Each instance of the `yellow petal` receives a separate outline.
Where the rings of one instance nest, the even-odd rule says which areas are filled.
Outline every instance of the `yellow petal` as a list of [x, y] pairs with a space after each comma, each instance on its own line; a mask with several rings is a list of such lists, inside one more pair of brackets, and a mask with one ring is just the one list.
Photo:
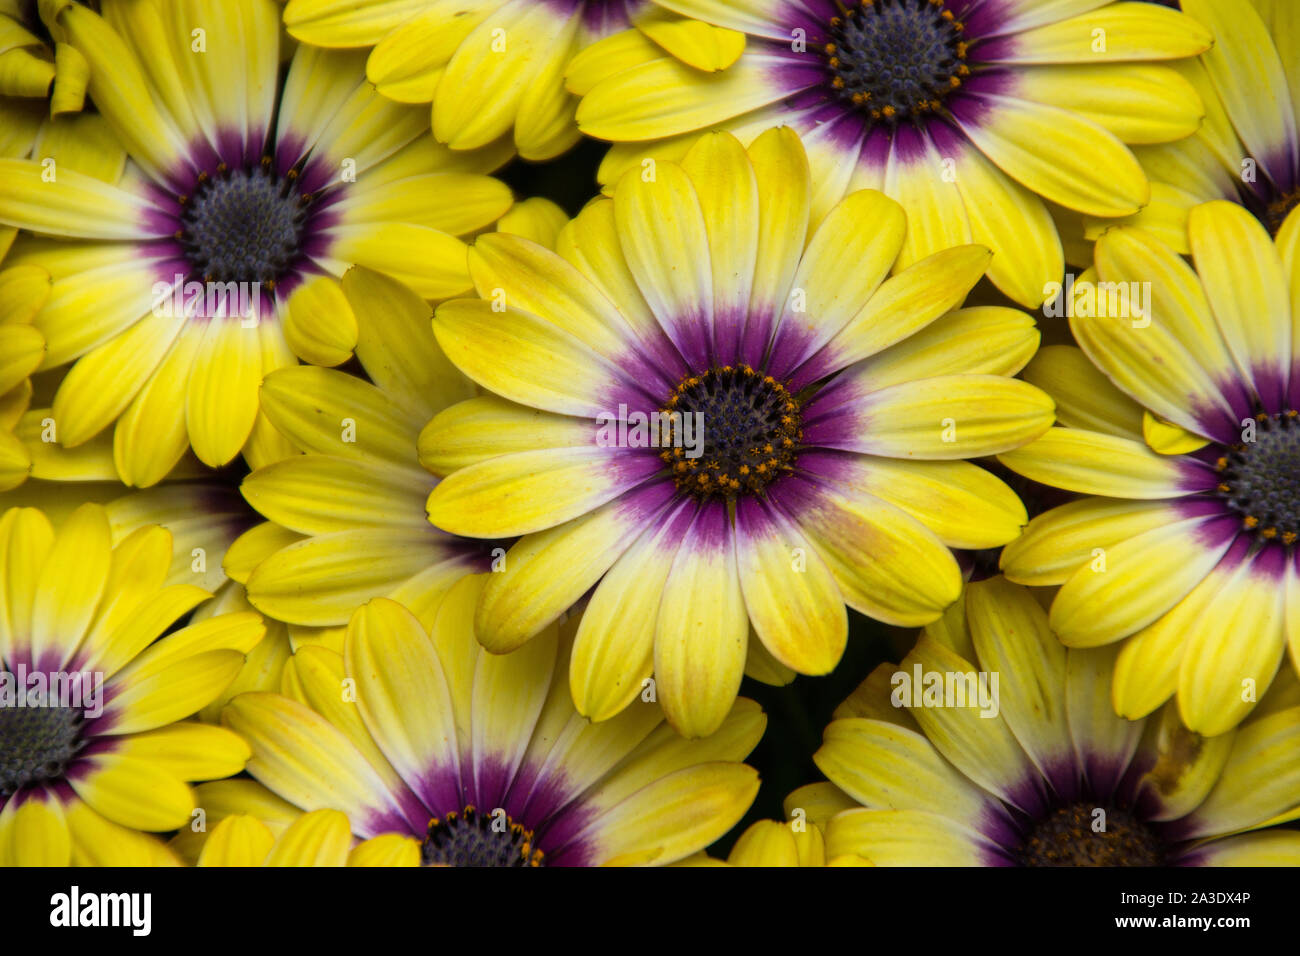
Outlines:
[[265, 866], [313, 866], [338, 867], [346, 864], [352, 840], [347, 816], [337, 810], [322, 809], [305, 814], [292, 824], [277, 841], [265, 861]]
[[683, 502], [655, 527], [647, 528], [602, 578], [581, 617], [570, 661], [569, 679], [574, 705], [579, 714], [600, 722], [620, 712], [647, 688], [653, 669], [654, 636], [664, 587], [679, 546], [689, 527], [693, 511]]
[[74, 773], [68, 780], [72, 788], [93, 809], [111, 821], [133, 829], [159, 831], [176, 829], [187, 822], [195, 805], [194, 795], [191, 788], [164, 770], [145, 760], [111, 753], [87, 757], [85, 770]]
[[475, 630], [482, 645], [497, 654], [512, 651], [558, 618], [602, 576], [631, 543], [632, 535], [656, 518], [668, 494], [655, 492], [638, 501], [620, 500], [604, 505], [598, 510], [551, 529], [524, 537], [504, 555], [504, 570], [489, 575], [475, 622]]
[[44, 790], [27, 793], [22, 801], [11, 799], [0, 812], [0, 865], [7, 867], [68, 867], [72, 861], [71, 837], [65, 820], [62, 802], [47, 795]]
[[1104, 562], [1093, 562], [1076, 570], [1058, 593], [1051, 610], [1052, 629], [1068, 646], [1087, 647], [1100, 645], [1128, 636], [1156, 620], [1190, 592], [1226, 552], [1232, 538], [1221, 529], [1208, 527], [1205, 518], [1191, 518], [1173, 522], [1120, 542], [1104, 553]]
[[1005, 59], [1017, 63], [1055, 63], [1168, 59], [1194, 56], [1210, 48], [1214, 40], [1201, 21], [1157, 5], [1134, 2], [1089, 5], [1102, 7], [1019, 32], [1011, 41]]
[[848, 492], [827, 485], [801, 488], [798, 496], [808, 498], [800, 507], [799, 518], [802, 526], [834, 574], [847, 604], [874, 618], [902, 626], [918, 626], [936, 619], [961, 593], [961, 576], [953, 555], [932, 532], [903, 511], [869, 494]]
[[719, 506], [705, 506], [700, 510], [675, 559], [665, 584], [656, 630], [654, 659], [661, 703], [670, 724], [685, 737], [704, 737], [716, 731], [731, 710], [742, 679], [749, 632], [748, 618], [726, 514]]
[[712, 126], [781, 99], [795, 90], [774, 81], [772, 74], [773, 63], [786, 61], [752, 54], [740, 58], [731, 68], [715, 73], [702, 73], [673, 58], [665, 57], [628, 68], [601, 81], [584, 97], [577, 110], [578, 125], [588, 136], [615, 141], [651, 140]]
[[466, 245], [458, 239], [441, 231], [417, 224], [400, 222], [345, 223], [332, 230], [334, 241], [330, 255], [341, 261], [369, 267], [399, 280], [426, 299], [442, 299], [466, 293], [470, 287], [466, 263]]
[[[1149, 183], [1135, 157], [1114, 134], [1069, 111], [999, 94], [985, 94], [981, 98], [987, 108], [976, 122], [961, 123], [962, 129], [975, 145], [1007, 174], [1043, 197], [1068, 208], [1099, 216], [1131, 215], [1150, 199]], [[1082, 141], [1090, 144], [1085, 151], [1076, 146]]]
[[650, 15], [637, 21], [636, 27], [658, 45], [678, 59], [702, 71], [711, 72], [727, 69], [741, 56], [745, 46], [745, 33], [713, 26], [697, 20]]
[[1159, 455], [1143, 442], [1080, 429], [1054, 427], [1032, 444], [1000, 455], [999, 460], [1014, 471], [1041, 483], [1082, 493], [1134, 499], [1163, 499], [1189, 494], [1199, 477], [1204, 484], [1205, 475], [1186, 460]]
[[206, 867], [251, 867], [261, 865], [276, 842], [270, 829], [260, 821], [246, 813], [225, 818], [215, 825], [204, 844], [196, 865]]
[[752, 499], [742, 499], [736, 506], [736, 562], [747, 610], [754, 629], [766, 647], [780, 663], [802, 674], [828, 674], [839, 661], [847, 641], [848, 623], [839, 589], [829, 569], [802, 532], [785, 515]]
[[30, 630], [27, 634], [32, 661], [39, 663], [47, 652], [53, 652], [62, 663], [71, 661], [94, 617], [109, 578], [111, 563], [111, 535], [106, 512], [99, 505], [87, 504], [80, 507], [62, 523], [40, 571], [31, 605]]
[[240, 451], [252, 430], [258, 409], [258, 390], [263, 376], [260, 346], [255, 329], [244, 327], [242, 321], [231, 319], [210, 319], [194, 360], [186, 398], [186, 424], [195, 453], [206, 465], [217, 467], [226, 464]]
[[703, 848], [732, 827], [743, 815], [758, 792], [758, 775], [751, 767], [735, 764], [706, 763], [680, 771], [649, 785], [592, 824], [594, 853], [604, 866], [666, 865]]
[[386, 834], [361, 842], [349, 854], [347, 865], [351, 867], [418, 867], [421, 863], [421, 847], [419, 841], [412, 837], [406, 837], [395, 834]]
[[560, 451], [545, 449], [500, 456], [461, 469], [439, 483], [428, 497], [428, 518], [436, 527], [454, 534], [488, 538], [504, 538], [537, 532], [589, 513], [662, 471], [663, 464], [654, 454], [637, 454], [602, 448], [571, 448]]
[[356, 346], [357, 334], [357, 321], [336, 279], [329, 276], [317, 276], [309, 280], [292, 293], [284, 317], [284, 335], [289, 345], [300, 358], [317, 365], [336, 366], [347, 360]]
[[1114, 545], [1176, 520], [1178, 516], [1175, 506], [1164, 501], [1116, 500], [1090, 497], [1054, 508], [1034, 518], [1019, 537], [1005, 547], [1000, 560], [1003, 571], [1010, 580], [1030, 586], [1049, 586], [1063, 584], [1084, 562], [1095, 561]]

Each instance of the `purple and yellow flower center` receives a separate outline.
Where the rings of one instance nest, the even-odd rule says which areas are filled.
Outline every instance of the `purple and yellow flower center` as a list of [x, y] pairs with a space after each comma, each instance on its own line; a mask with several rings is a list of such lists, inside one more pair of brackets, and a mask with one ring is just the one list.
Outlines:
[[301, 255], [303, 235], [313, 197], [296, 189], [298, 170], [290, 170], [284, 177], [276, 173], [269, 157], [252, 169], [233, 169], [222, 163], [213, 177], [201, 172], [192, 195], [181, 196], [180, 228], [175, 235], [195, 273], [208, 282], [258, 282], [270, 288], [291, 270]]
[[1257, 414], [1254, 440], [1226, 447], [1216, 463], [1219, 480], [1217, 492], [1230, 508], [1241, 516], [1245, 527], [1264, 539], [1292, 546], [1300, 536], [1300, 413], [1291, 410], [1279, 415]]
[[1032, 867], [1111, 866], [1159, 866], [1164, 862], [1163, 842], [1140, 818], [1125, 808], [1079, 802], [1055, 808], [1031, 826], [1017, 853], [1022, 865]]
[[79, 709], [55, 706], [6, 706], [0, 706], [0, 798], [6, 798], [21, 789], [61, 779], [82, 745], [83, 712]]
[[544, 865], [544, 853], [536, 847], [533, 833], [514, 821], [502, 811], [488, 815], [481, 814], [472, 806], [467, 806], [463, 812], [450, 812], [444, 817], [431, 819], [422, 847], [422, 861], [424, 865], [439, 865], [463, 867], [538, 867]]
[[831, 85], [841, 98], [868, 113], [875, 120], [896, 124], [939, 111], [947, 95], [960, 87], [969, 74], [964, 26], [940, 0], [863, 0], [859, 6], [850, 5], [839, 4], [843, 15], [831, 18], [828, 32], [831, 39], [823, 48]]
[[[661, 439], [662, 455], [679, 490], [701, 500], [761, 494], [773, 480], [793, 470], [802, 437], [800, 401], [777, 380], [744, 364], [712, 368], [700, 375], [689, 375], [677, 385], [663, 407], [669, 434]], [[690, 443], [676, 432], [684, 427], [686, 415], [701, 423], [702, 446], [695, 458], [687, 454]]]

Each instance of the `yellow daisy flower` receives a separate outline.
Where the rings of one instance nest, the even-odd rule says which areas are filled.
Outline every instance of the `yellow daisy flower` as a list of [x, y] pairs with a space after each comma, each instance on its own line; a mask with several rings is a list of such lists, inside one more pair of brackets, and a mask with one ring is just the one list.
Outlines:
[[989, 548], [1014, 539], [1026, 518], [1022, 504], [1000, 480], [966, 460], [1018, 447], [1047, 431], [1054, 411], [1044, 392], [1011, 378], [1032, 355], [1039, 337], [1030, 317], [1013, 309], [958, 307], [988, 265], [988, 250], [968, 245], [940, 252], [889, 279], [907, 224], [899, 205], [874, 190], [850, 194], [814, 230], [809, 230], [810, 172], [798, 137], [788, 127], [762, 135], [747, 152], [731, 134], [708, 134], [680, 164], [666, 161], [627, 173], [613, 196], [590, 204], [560, 237], [557, 255], [511, 236], [482, 236], [471, 249], [470, 268], [483, 300], [455, 300], [437, 308], [434, 329], [447, 356], [491, 394], [441, 412], [421, 436], [421, 461], [445, 479], [428, 496], [429, 520], [447, 532], [489, 539], [523, 535], [487, 583], [476, 623], [479, 639], [494, 653], [516, 649], [595, 587], [579, 631], [570, 678], [578, 712], [600, 721], [627, 707], [653, 670], [670, 723], [685, 735], [706, 736], [727, 716], [745, 670], [750, 626], [777, 664], [804, 674], [827, 674], [839, 660], [848, 634], [845, 604], [888, 623], [917, 626], [936, 617], [960, 594], [961, 576], [949, 547]]
[[1300, 262], [1294, 249], [1276, 245], [1258, 221], [1240, 205], [1218, 200], [1193, 209], [1188, 223], [1194, 267], [1144, 230], [1113, 228], [1097, 242], [1096, 259], [1101, 285], [1130, 293], [1074, 314], [1069, 323], [1089, 362], [1059, 363], [1059, 373], [1038, 378], [1067, 404], [1085, 398], [1097, 427], [1073, 413], [1062, 414], [1074, 427], [1056, 427], [1030, 446], [999, 456], [1004, 465], [1038, 482], [1091, 496], [1038, 516], [1003, 554], [1002, 568], [1014, 581], [1063, 585], [1052, 606], [1053, 629], [1071, 646], [1088, 647], [1126, 640], [1115, 670], [1114, 702], [1119, 714], [1134, 718], [1150, 713], [1175, 693], [1186, 726], [1207, 736], [1226, 732], [1248, 714], [1278, 672], [1289, 639], [1293, 663], [1300, 667], [1300, 483], [1300, 360], [1291, 317], [1300, 300]]
[[278, 836], [255, 816], [244, 814], [229, 816], [216, 825], [207, 838], [197, 862], [199, 867], [259, 867], [419, 866], [421, 845], [414, 838], [388, 834], [357, 843], [352, 836], [347, 816], [336, 810], [322, 809], [301, 815]]
[[283, 442], [259, 415], [258, 389], [265, 374], [301, 359], [330, 366], [346, 360], [357, 340], [357, 325], [338, 288], [337, 278], [354, 262], [400, 277], [427, 298], [445, 297], [469, 289], [462, 235], [486, 227], [510, 207], [512, 198], [506, 186], [482, 173], [504, 161], [505, 151], [454, 155], [431, 140], [426, 112], [381, 98], [367, 82], [359, 55], [299, 47], [280, 83], [279, 8], [272, 0], [211, 0], [180, 6], [161, 0], [105, 0], [103, 17], [76, 3], [61, 7], [57, 22], [92, 63], [90, 95], [131, 158], [120, 178], [107, 182], [80, 171], [77, 163], [49, 165], [34, 159], [0, 159], [0, 222], [42, 234], [12, 250], [10, 265], [42, 265], [54, 278], [52, 293], [32, 322], [46, 340], [42, 369], [75, 361], [53, 400], [59, 442], [79, 446], [116, 421], [114, 453], [123, 481], [140, 487], [158, 482], [190, 446], [207, 466], [223, 466], [247, 446], [255, 464], [286, 454]]
[[1006, 295], [1026, 306], [1039, 306], [1063, 271], [1062, 241], [1044, 200], [1099, 217], [1131, 215], [1150, 200], [1149, 182], [1126, 144], [1171, 141], [1194, 133], [1205, 112], [1190, 82], [1158, 62], [1194, 56], [1211, 45], [1207, 31], [1182, 13], [1146, 3], [1108, 3], [1104, 0], [879, 0], [736, 0], [656, 0], [662, 7], [747, 34], [746, 52], [732, 68], [705, 76], [641, 48], [617, 49], [613, 38], [574, 65], [569, 86], [584, 95], [576, 116], [586, 134], [616, 142], [600, 174], [607, 184], [647, 156], [677, 159], [689, 148], [692, 131], [723, 126], [748, 142], [763, 129], [787, 123], [804, 136], [814, 171], [813, 219], [817, 220], [849, 191], [879, 188], [904, 206], [910, 224], [898, 269], [948, 247], [975, 241], [995, 251], [987, 275]]
[[[825, 823], [828, 856], [852, 854], [881, 866], [1294, 866], [1300, 863], [1300, 832], [1272, 827], [1300, 817], [1300, 706], [1259, 712], [1235, 731], [1213, 738], [1200, 737], [1180, 725], [1172, 705], [1151, 719], [1128, 721], [1113, 714], [1106, 693], [1117, 650], [1066, 648], [1060, 643], [1035, 595], [1001, 577], [968, 587], [963, 626], [926, 632], [900, 665], [881, 665], [837, 711], [813, 760], [855, 809], [841, 809]], [[960, 694], [977, 680], [992, 688], [993, 708], [976, 709]]]
[[[1180, 64], [1180, 70], [1196, 87], [1206, 107], [1206, 120], [1192, 137], [1177, 142], [1135, 148], [1135, 153], [1152, 180], [1152, 203], [1125, 221], [1146, 230], [1182, 254], [1188, 254], [1187, 217], [1194, 205], [1219, 198], [1241, 203], [1275, 235], [1281, 237], [1284, 221], [1300, 203], [1300, 19], [1300, 7], [1289, 0], [1185, 0], [1181, 8], [1211, 31], [1216, 45], [1196, 61]], [[1090, 222], [1087, 236], [1096, 239], [1112, 223]], [[1288, 229], [1288, 243], [1300, 242], [1300, 217]]]
[[0, 577], [7, 587], [0, 608], [0, 863], [11, 865], [136, 865], [173, 859], [163, 844], [143, 831], [167, 831], [186, 824], [196, 803], [189, 781], [225, 777], [242, 771], [249, 756], [247, 744], [228, 730], [184, 720], [217, 696], [240, 670], [246, 653], [263, 637], [257, 614], [226, 615], [183, 628], [157, 640], [166, 627], [210, 595], [192, 584], [164, 584], [172, 556], [171, 535], [160, 527], [146, 525], [113, 546], [108, 516], [101, 506], [90, 504], [75, 510], [56, 531], [39, 509], [11, 508], [0, 519]]
[[475, 149], [507, 139], [525, 160], [551, 159], [575, 144], [580, 135], [573, 118], [577, 100], [565, 90], [564, 73], [575, 55], [601, 39], [635, 25], [642, 41], [704, 74], [731, 66], [744, 48], [744, 35], [670, 15], [645, 0], [429, 0], [340, 2], [336, 0], [290, 0], [283, 13], [288, 33], [304, 43], [333, 48], [371, 48], [366, 63], [367, 76], [381, 93], [403, 103], [431, 103], [434, 136], [454, 149]]
[[724, 834], [742, 817], [758, 791], [758, 774], [741, 762], [762, 736], [766, 718], [754, 703], [740, 699], [715, 737], [691, 742], [674, 735], [655, 705], [632, 707], [615, 720], [593, 725], [575, 712], [563, 681], [553, 679], [566, 666], [567, 642], [554, 627], [518, 653], [497, 657], [477, 647], [469, 630], [482, 578], [469, 578], [452, 587], [429, 634], [402, 605], [377, 597], [353, 614], [342, 656], [321, 647], [299, 649], [286, 672], [284, 695], [243, 694], [226, 707], [222, 720], [250, 743], [249, 772], [263, 785], [306, 811], [327, 808], [344, 811], [360, 839], [392, 834], [419, 839], [424, 864], [495, 866], [668, 864], [693, 854]]

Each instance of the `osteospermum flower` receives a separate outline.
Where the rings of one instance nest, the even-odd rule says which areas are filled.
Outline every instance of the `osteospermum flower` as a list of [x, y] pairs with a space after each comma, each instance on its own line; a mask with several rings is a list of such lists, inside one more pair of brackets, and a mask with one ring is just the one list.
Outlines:
[[697, 74], [664, 57], [600, 47], [574, 66], [576, 88], [585, 95], [576, 116], [584, 133], [617, 142], [601, 174], [608, 183], [645, 156], [679, 158], [689, 146], [689, 132], [722, 125], [747, 141], [764, 128], [790, 124], [805, 138], [815, 175], [814, 220], [854, 188], [878, 188], [904, 205], [910, 225], [898, 267], [954, 245], [975, 241], [995, 251], [987, 274], [1002, 291], [1025, 306], [1039, 306], [1064, 268], [1061, 240], [1044, 200], [1099, 217], [1133, 214], [1150, 199], [1147, 178], [1125, 143], [1166, 142], [1194, 132], [1204, 112], [1192, 85], [1170, 69], [1151, 62], [1193, 56], [1209, 47], [1209, 33], [1183, 14], [1149, 4], [1031, 0], [827, 0], [718, 3], [711, 0], [656, 0], [664, 7], [748, 34], [747, 51], [733, 67], [715, 76]]
[[474, 393], [473, 386], [446, 359], [433, 336], [430, 306], [398, 282], [358, 267], [341, 280], [346, 303], [361, 318], [357, 355], [371, 382], [339, 371], [305, 366], [280, 370], [266, 379], [261, 401], [272, 425], [302, 452], [253, 471], [240, 488], [251, 507], [268, 519], [246, 532], [226, 554], [226, 571], [247, 587], [250, 602], [267, 615], [294, 625], [325, 627], [345, 625], [357, 606], [378, 595], [391, 596], [409, 606], [427, 624], [445, 589], [464, 575], [488, 571], [504, 557], [506, 543], [456, 538], [428, 524], [424, 502], [438, 481], [418, 460], [421, 429], [441, 409]]
[[192, 584], [163, 585], [173, 555], [170, 534], [156, 525], [141, 528], [113, 546], [107, 513], [98, 505], [86, 505], [73, 512], [55, 532], [41, 510], [11, 507], [0, 519], [0, 577], [6, 582], [6, 598], [0, 609], [0, 863], [23, 865], [134, 865], [170, 860], [166, 847], [143, 831], [172, 831], [187, 822], [196, 804], [189, 781], [222, 778], [242, 771], [250, 752], [244, 742], [228, 730], [183, 720], [217, 696], [238, 672], [247, 653], [263, 635], [257, 614], [226, 615], [180, 629], [157, 641], [168, 625], [210, 595]]
[[700, 71], [715, 71], [731, 65], [743, 50], [744, 37], [739, 33], [665, 14], [646, 0], [562, 0], [546, 3], [520, 3], [509, 0], [475, 0], [455, 3], [438, 0], [398, 4], [377, 0], [341, 4], [327, 0], [290, 0], [283, 13], [287, 32], [304, 43], [333, 48], [373, 47], [366, 62], [367, 76], [381, 93], [403, 103], [432, 103], [433, 134], [454, 149], [475, 149], [508, 136], [523, 158], [534, 160], [551, 159], [575, 144], [580, 136], [573, 118], [577, 100], [565, 90], [564, 72], [576, 54], [603, 38], [636, 24], [640, 41]]
[[0, 159], [0, 221], [51, 237], [21, 242], [9, 261], [43, 266], [56, 278], [51, 296], [32, 322], [47, 340], [42, 369], [75, 361], [53, 400], [59, 442], [69, 447], [84, 443], [116, 420], [114, 455], [123, 481], [140, 486], [158, 482], [190, 446], [205, 465], [222, 466], [248, 445], [255, 464], [287, 454], [283, 442], [258, 414], [258, 390], [264, 374], [302, 359], [331, 366], [347, 359], [359, 333], [335, 280], [353, 262], [399, 276], [429, 298], [466, 291], [465, 246], [453, 236], [485, 227], [511, 205], [509, 189], [480, 172], [502, 162], [505, 152], [454, 158], [428, 136], [425, 111], [397, 105], [373, 92], [357, 55], [299, 48], [281, 85], [278, 7], [272, 0], [207, 1], [181, 6], [159, 0], [108, 1], [102, 17], [77, 3], [61, 7], [56, 21], [93, 65], [89, 92], [130, 158], [124, 174], [108, 183], [81, 172], [76, 163], [50, 166], [36, 160]]
[[[1106, 696], [1116, 651], [1062, 647], [1035, 595], [998, 577], [968, 586], [964, 626], [927, 631], [900, 665], [882, 665], [837, 711], [813, 760], [858, 808], [839, 811], [825, 825], [828, 856], [851, 854], [884, 866], [1153, 866], [1296, 865], [1300, 860], [1300, 831], [1267, 828], [1300, 817], [1300, 706], [1262, 712], [1235, 731], [1207, 740], [1181, 726], [1171, 705], [1156, 717], [1131, 722], [1113, 714]], [[953, 677], [986, 682], [993, 706], [983, 709], [971, 699], [921, 689], [917, 676], [927, 685], [956, 687]]]
[[567, 650], [554, 627], [517, 654], [494, 656], [477, 647], [469, 629], [482, 579], [469, 578], [452, 587], [429, 634], [403, 606], [379, 597], [359, 609], [350, 621], [343, 655], [321, 647], [302, 648], [286, 671], [285, 694], [243, 694], [227, 706], [222, 719], [248, 741], [254, 752], [248, 770], [261, 784], [305, 810], [331, 808], [346, 812], [356, 836], [367, 839], [391, 833], [419, 839], [424, 864], [463, 866], [669, 864], [696, 852], [722, 835], [742, 817], [758, 790], [757, 773], [741, 762], [761, 737], [766, 718], [752, 701], [739, 701], [717, 736], [692, 742], [676, 736], [653, 704], [632, 708], [615, 720], [594, 726], [574, 712], [565, 683], [552, 677], [566, 665]]
[[[1237, 0], [1186, 0], [1181, 8], [1212, 32], [1216, 44], [1196, 61], [1183, 65], [1183, 72], [1195, 85], [1208, 110], [1205, 121], [1193, 136], [1177, 142], [1136, 148], [1135, 153], [1152, 180], [1152, 203], [1129, 220], [1184, 254], [1188, 253], [1187, 218], [1192, 207], [1207, 200], [1226, 199], [1243, 204], [1276, 237], [1300, 200], [1300, 7], [1288, 2]], [[1090, 236], [1095, 239], [1109, 224], [1091, 223]], [[1289, 231], [1289, 242], [1300, 242], [1300, 222]]]
[[[1054, 509], [1031, 522], [1025, 537], [1003, 553], [1002, 566], [1009, 577], [1027, 584], [1063, 584], [1052, 605], [1052, 627], [1070, 646], [1093, 646], [1127, 639], [1115, 669], [1114, 703], [1120, 714], [1134, 718], [1151, 712], [1174, 693], [1186, 726], [1204, 735], [1223, 733], [1247, 715], [1277, 673], [1289, 637], [1293, 662], [1300, 666], [1300, 557], [1300, 366], [1293, 329], [1300, 277], [1295, 250], [1276, 247], [1261, 224], [1239, 205], [1217, 200], [1192, 210], [1188, 231], [1195, 268], [1148, 233], [1129, 227], [1112, 229], [1096, 245], [1097, 273], [1110, 292], [1102, 306], [1070, 319], [1075, 338], [1099, 373], [1085, 363], [1061, 364], [1054, 392], [1096, 396], [1094, 416], [1111, 425], [1056, 428], [1027, 448], [1000, 456], [1005, 465], [1035, 481], [1095, 497]], [[1144, 412], [1139, 430], [1123, 403], [1105, 399], [1108, 380]]]
[[745, 668], [750, 627], [777, 663], [800, 673], [825, 674], [838, 662], [847, 636], [846, 604], [891, 624], [924, 624], [957, 598], [962, 580], [949, 547], [990, 547], [1012, 539], [1026, 518], [1020, 500], [990, 473], [962, 460], [1017, 446], [1047, 430], [1053, 407], [1043, 392], [1011, 378], [1037, 347], [1034, 323], [1015, 309], [957, 309], [988, 263], [988, 250], [970, 245], [939, 253], [886, 281], [903, 241], [906, 219], [897, 204], [874, 190], [852, 194], [809, 235], [810, 175], [797, 135], [785, 128], [761, 136], [747, 152], [729, 133], [706, 136], [684, 161], [629, 172], [612, 198], [591, 204], [559, 238], [560, 256], [510, 236], [480, 237], [469, 265], [484, 301], [458, 300], [439, 307], [433, 324], [449, 359], [496, 396], [475, 399], [440, 414], [422, 436], [421, 460], [444, 478], [428, 498], [430, 521], [450, 533], [494, 538], [525, 534], [488, 582], [477, 620], [478, 639], [497, 653], [516, 648], [595, 586], [578, 634], [570, 682], [579, 712], [598, 720], [620, 712], [653, 671], [670, 723], [688, 736], [708, 734], [727, 716]]
[[258, 867], [417, 866], [420, 860], [420, 845], [414, 838], [390, 834], [359, 842], [353, 839], [346, 815], [336, 810], [322, 809], [301, 815], [278, 836], [255, 816], [244, 814], [229, 816], [216, 825], [204, 844], [196, 865], [203, 867]]

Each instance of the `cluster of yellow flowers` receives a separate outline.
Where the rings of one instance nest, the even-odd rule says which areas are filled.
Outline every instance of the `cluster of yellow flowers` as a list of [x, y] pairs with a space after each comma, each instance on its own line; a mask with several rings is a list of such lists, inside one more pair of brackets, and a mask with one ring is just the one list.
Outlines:
[[[1300, 865], [1300, 318], [1300, 6], [1286, 0], [407, 0], [0, 0], [0, 865], [711, 865]], [[763, 709], [825, 729], [819, 749]]]

